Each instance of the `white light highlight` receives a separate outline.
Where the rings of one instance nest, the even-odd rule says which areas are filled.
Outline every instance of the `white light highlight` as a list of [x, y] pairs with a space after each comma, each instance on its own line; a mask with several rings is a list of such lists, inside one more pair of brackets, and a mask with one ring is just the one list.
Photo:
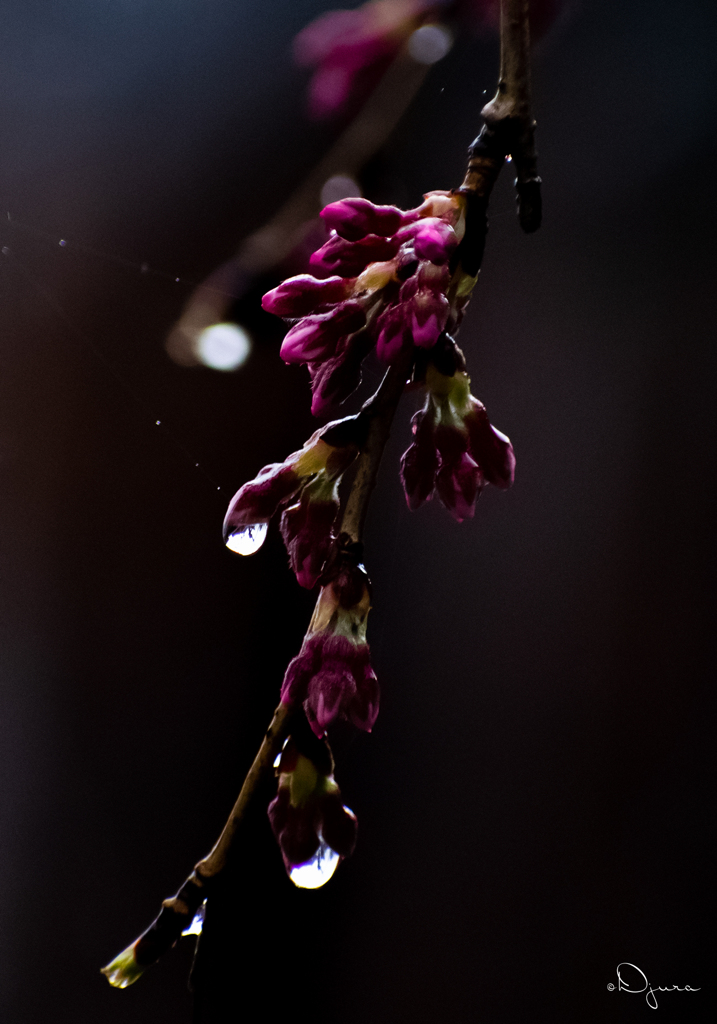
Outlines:
[[451, 34], [444, 26], [434, 25], [425, 25], [415, 30], [409, 39], [408, 50], [413, 59], [419, 63], [426, 65], [431, 65], [439, 61], [446, 56], [453, 44], [453, 38]]
[[191, 923], [187, 928], [182, 931], [182, 936], [201, 935], [205, 916], [206, 903], [206, 899], [200, 906], [195, 914]]
[[354, 179], [347, 175], [336, 175], [329, 178], [322, 187], [321, 194], [321, 203], [322, 207], [346, 198], [361, 197], [362, 193], [360, 186]]
[[226, 546], [234, 552], [244, 556], [250, 555], [254, 553], [261, 547], [265, 540], [267, 535], [268, 527], [267, 523], [249, 525], [232, 533], [226, 541]]
[[251, 340], [249, 335], [241, 326], [231, 323], [218, 323], [210, 326], [201, 331], [194, 342], [195, 353], [200, 362], [213, 369], [224, 371], [231, 371], [237, 369], [244, 364], [251, 351]]
[[321, 837], [319, 848], [311, 860], [294, 868], [290, 873], [291, 880], [298, 888], [315, 889], [327, 883], [333, 875], [340, 861], [340, 857]]

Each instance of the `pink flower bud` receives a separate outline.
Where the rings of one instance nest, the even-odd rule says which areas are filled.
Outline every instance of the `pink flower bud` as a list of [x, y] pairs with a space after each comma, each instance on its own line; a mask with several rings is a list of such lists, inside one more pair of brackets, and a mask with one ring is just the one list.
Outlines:
[[503, 489], [509, 488], [514, 481], [516, 459], [510, 439], [491, 425], [485, 408], [480, 401], [471, 396], [471, 411], [465, 417], [464, 422], [468, 431], [470, 452], [481, 468], [483, 475], [488, 482]]
[[329, 229], [335, 230], [340, 237], [352, 241], [356, 241], [368, 235], [390, 236], [396, 233], [404, 222], [402, 211], [392, 206], [378, 206], [363, 198], [348, 198], [333, 203], [324, 208], [320, 215]]
[[332, 529], [339, 511], [338, 497], [332, 497], [331, 500], [313, 499], [314, 488], [310, 485], [304, 488], [299, 502], [285, 510], [281, 518], [281, 532], [289, 557], [290, 564], [300, 585], [308, 589], [314, 588], [330, 553], [333, 540]]
[[365, 314], [359, 302], [347, 300], [325, 313], [306, 316], [287, 332], [279, 352], [286, 363], [305, 363], [328, 358], [334, 353], [338, 339], [353, 333], [365, 325]]
[[413, 247], [418, 258], [424, 260], [428, 260], [438, 264], [447, 262], [458, 243], [458, 238], [452, 227], [443, 220], [437, 217], [424, 217], [401, 229], [395, 236], [401, 243], [413, 239]]
[[310, 261], [311, 266], [335, 273], [345, 278], [357, 277], [369, 263], [387, 261], [393, 258], [402, 242], [396, 238], [385, 238], [375, 235], [369, 235], [357, 241], [349, 241], [337, 235], [332, 236], [324, 245], [311, 256]]
[[399, 355], [403, 349], [405, 344], [410, 342], [410, 325], [407, 318], [408, 310], [401, 305], [391, 305], [386, 308], [379, 317], [376, 323], [378, 334], [376, 349], [377, 356], [384, 364], [391, 364]]
[[460, 522], [474, 515], [476, 500], [482, 487], [482, 476], [479, 467], [465, 451], [454, 461], [442, 461], [436, 477], [436, 490], [440, 499], [448, 511]]
[[322, 587], [313, 621], [313, 632], [306, 636], [299, 653], [288, 666], [281, 691], [281, 701], [287, 705], [302, 703], [311, 726], [317, 736], [321, 736], [329, 725], [338, 718], [346, 719], [362, 730], [371, 731], [376, 719], [379, 705], [379, 686], [370, 663], [369, 649], [365, 637], [370, 600], [365, 572], [353, 563], [338, 567], [336, 576]]
[[309, 364], [313, 392], [311, 410], [313, 415], [318, 417], [326, 414], [329, 410], [345, 401], [356, 389], [361, 381], [361, 365], [374, 343], [368, 331], [361, 331], [344, 339], [338, 344], [336, 354], [323, 362], [314, 362]]
[[434, 438], [434, 423], [429, 411], [420, 411], [413, 418], [414, 442], [403, 455], [401, 461], [401, 478], [408, 506], [411, 510], [415, 510], [425, 501], [431, 498], [435, 484], [435, 478], [438, 467], [438, 458]]
[[337, 303], [347, 298], [351, 293], [352, 281], [336, 276], [321, 280], [307, 274], [301, 274], [286, 280], [263, 296], [262, 301], [263, 310], [276, 315], [289, 318], [304, 317], [323, 305]]
[[265, 466], [259, 473], [255, 479], [243, 485], [231, 500], [224, 520], [223, 531], [225, 541], [236, 531], [255, 524], [268, 523], [282, 502], [292, 497], [302, 485], [303, 481], [293, 468], [282, 463]]

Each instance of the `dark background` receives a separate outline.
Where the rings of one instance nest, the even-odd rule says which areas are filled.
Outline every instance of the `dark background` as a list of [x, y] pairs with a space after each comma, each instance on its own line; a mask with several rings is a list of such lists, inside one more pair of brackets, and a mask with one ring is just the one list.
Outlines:
[[[536, 53], [534, 84], [545, 206], [544, 228], [530, 239], [518, 233], [508, 174], [497, 189], [484, 272], [461, 337], [476, 393], [517, 448], [518, 476], [510, 493], [485, 492], [472, 522], [456, 525], [438, 504], [408, 513], [396, 474], [414, 398], [400, 412], [369, 522], [366, 559], [375, 585], [369, 636], [384, 698], [374, 733], [342, 748], [337, 777], [361, 827], [358, 849], [325, 890], [298, 893], [287, 880], [261, 811], [252, 848], [231, 886], [235, 940], [227, 956], [207, 956], [206, 987], [233, 1000], [223, 1019], [387, 1024], [639, 1021], [652, 1015], [641, 996], [606, 991], [620, 960], [641, 966], [653, 984], [701, 986], [701, 993], [664, 993], [658, 1013], [672, 1022], [715, 1020], [713, 791], [715, 527], [715, 164], [717, 11], [712, 0], [584, 0]], [[162, 345], [193, 287], [269, 216], [334, 136], [302, 119], [305, 74], [291, 67], [288, 48], [296, 31], [329, 5], [322, 0], [177, 0], [43, 3], [17, 0], [3, 10], [0, 260], [2, 374], [0, 381], [0, 811], [0, 1019], [11, 1024], [189, 1022], [190, 939], [125, 993], [111, 990], [98, 970], [143, 929], [217, 836], [272, 710], [285, 664], [298, 648], [313, 602], [290, 576], [276, 531], [253, 560], [234, 557], [221, 546], [220, 524], [229, 495], [265, 463], [282, 459], [312, 431], [304, 369], [283, 367], [274, 337], [257, 338], [251, 360], [235, 375], [171, 364]], [[497, 42], [466, 38], [436, 67], [381, 157], [383, 197], [414, 205], [424, 190], [458, 185], [483, 96], [496, 81]]]

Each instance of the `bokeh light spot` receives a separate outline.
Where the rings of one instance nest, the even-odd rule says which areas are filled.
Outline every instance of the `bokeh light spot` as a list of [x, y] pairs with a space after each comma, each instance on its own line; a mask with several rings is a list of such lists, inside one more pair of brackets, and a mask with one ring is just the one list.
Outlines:
[[451, 49], [453, 42], [453, 38], [449, 30], [442, 26], [433, 24], [422, 26], [414, 31], [409, 40], [408, 47], [410, 55], [420, 64], [431, 65], [441, 60]]
[[229, 323], [218, 323], [210, 326], [201, 331], [195, 340], [195, 350], [197, 357], [201, 363], [210, 368], [222, 371], [232, 371], [237, 369], [245, 363], [251, 351], [251, 339], [246, 330], [237, 324]]

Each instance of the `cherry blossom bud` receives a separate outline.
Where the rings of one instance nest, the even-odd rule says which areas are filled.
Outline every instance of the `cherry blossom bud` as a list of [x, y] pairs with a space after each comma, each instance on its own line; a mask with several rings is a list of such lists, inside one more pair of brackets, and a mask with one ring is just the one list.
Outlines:
[[357, 277], [371, 262], [381, 262], [389, 260], [397, 253], [401, 242], [397, 237], [386, 238], [375, 235], [369, 235], [356, 241], [349, 241], [334, 234], [324, 245], [311, 256], [310, 261], [311, 266], [337, 274], [345, 278]]
[[390, 364], [394, 362], [410, 339], [409, 332], [408, 311], [401, 306], [391, 305], [386, 308], [377, 319], [376, 326], [378, 333], [376, 349], [378, 358], [385, 364]]
[[335, 230], [340, 237], [352, 241], [356, 241], [368, 235], [382, 236], [384, 237], [394, 235], [404, 223], [404, 214], [398, 208], [391, 206], [378, 206], [362, 198], [347, 198], [324, 207], [320, 215], [329, 229]]
[[438, 426], [435, 433], [435, 440], [441, 463], [436, 476], [436, 491], [441, 501], [448, 511], [460, 522], [474, 515], [475, 503], [483, 484], [483, 478], [479, 467], [467, 452], [467, 439], [457, 428]]
[[[402, 287], [399, 295], [400, 303], [399, 308], [404, 309], [408, 320], [408, 329], [414, 344], [423, 348], [433, 347], [446, 326], [450, 312], [450, 304], [444, 293], [449, 277], [446, 268], [438, 268], [429, 263], [422, 264], [417, 274], [407, 280]], [[445, 271], [445, 279], [443, 273], [434, 279], [424, 271], [424, 267]]]
[[356, 815], [342, 803], [340, 790], [333, 777], [333, 760], [325, 743], [313, 738], [313, 744], [307, 741], [298, 722], [298, 732], [293, 733], [281, 754], [278, 769], [278, 794], [268, 807], [270, 823], [280, 848], [287, 872], [298, 887], [316, 888], [328, 881], [341, 859], [351, 855], [355, 847], [357, 835]]
[[333, 540], [332, 529], [339, 511], [338, 487], [336, 481], [325, 481], [320, 478], [315, 482], [304, 487], [299, 502], [285, 510], [281, 518], [281, 532], [289, 557], [290, 564], [300, 585], [308, 589], [314, 588], [329, 556]]
[[364, 359], [374, 344], [369, 331], [361, 331], [340, 341], [335, 355], [324, 361], [309, 364], [313, 392], [311, 409], [313, 416], [320, 416], [347, 399], [360, 384], [362, 375], [361, 368]]
[[282, 317], [295, 318], [307, 316], [323, 305], [341, 302], [351, 294], [352, 280], [335, 276], [324, 279], [318, 279], [308, 274], [301, 274], [286, 280], [263, 296], [261, 305], [265, 311]]
[[415, 441], [403, 455], [401, 461], [401, 479], [409, 508], [414, 511], [425, 501], [431, 498], [435, 485], [435, 479], [439, 464], [438, 455], [434, 440], [434, 422], [429, 412], [423, 411], [417, 413], [413, 418], [413, 430]]
[[509, 438], [491, 425], [485, 408], [481, 402], [471, 396], [471, 410], [463, 419], [468, 431], [471, 454], [477, 461], [486, 480], [499, 488], [508, 489], [514, 481], [515, 467], [516, 461], [512, 445]]
[[281, 503], [291, 498], [303, 484], [302, 478], [292, 465], [275, 463], [264, 467], [254, 480], [248, 482], [239, 489], [230, 502], [223, 525], [223, 530], [225, 541], [237, 530], [257, 524], [268, 523], [277, 510]]
[[378, 714], [379, 700], [379, 686], [370, 663], [369, 649], [366, 640], [366, 621], [371, 604], [365, 572], [357, 565], [345, 564], [338, 569], [333, 579], [322, 587], [311, 627], [298, 654], [288, 666], [281, 692], [281, 701], [286, 704], [302, 703], [312, 728], [317, 736], [321, 736], [329, 725], [338, 718], [346, 719], [362, 730], [371, 731]]
[[436, 217], [424, 217], [401, 229], [395, 237], [402, 242], [412, 240], [415, 253], [419, 259], [431, 261], [435, 263], [443, 263], [447, 262], [458, 243], [458, 237], [452, 227], [443, 219]]
[[365, 313], [360, 304], [354, 301], [344, 301], [326, 313], [306, 316], [287, 332], [279, 352], [286, 363], [305, 363], [327, 358], [334, 354], [338, 339], [358, 331], [365, 325]]

